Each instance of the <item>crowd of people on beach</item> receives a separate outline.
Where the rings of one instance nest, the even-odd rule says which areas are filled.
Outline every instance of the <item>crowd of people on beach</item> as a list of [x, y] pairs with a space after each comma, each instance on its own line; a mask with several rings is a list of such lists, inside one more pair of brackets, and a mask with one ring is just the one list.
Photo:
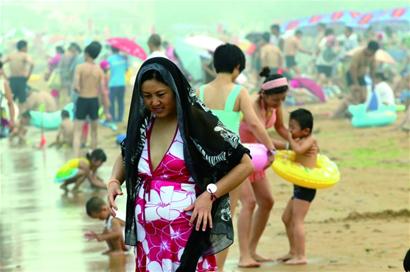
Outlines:
[[[11, 144], [24, 145], [34, 112], [57, 113], [60, 121], [55, 141], [48, 147], [72, 148], [72, 157], [58, 171], [56, 178], [65, 194], [78, 192], [87, 179], [93, 189], [107, 190], [107, 201], [94, 196], [86, 202], [86, 212], [90, 218], [104, 221], [103, 233], [86, 232], [87, 239], [107, 242], [109, 254], [122, 254], [134, 248], [136, 271], [223, 271], [229, 247], [234, 241], [233, 222], [237, 222], [239, 254], [238, 266], [242, 268], [259, 268], [265, 262], [277, 261], [287, 265], [300, 265], [308, 262], [305, 246], [304, 221], [317, 190], [296, 185], [282, 215], [282, 219], [289, 243], [289, 249], [282, 257], [265, 256], [257, 250], [275, 202], [270, 182], [265, 172], [275, 159], [276, 150], [292, 150], [296, 155], [296, 162], [307, 168], [315, 168], [320, 148], [313, 134], [314, 120], [312, 113], [305, 108], [296, 109], [285, 117], [284, 103], [292, 88], [291, 78], [310, 77], [324, 89], [333, 90], [340, 99], [340, 105], [328, 114], [329, 118], [348, 117], [348, 105], [368, 104], [375, 93], [380, 104], [393, 105], [399, 102], [405, 105], [406, 116], [400, 127], [410, 132], [410, 56], [408, 47], [405, 57], [392, 68], [378, 57], [378, 52], [397, 46], [406, 46], [389, 27], [382, 32], [367, 31], [359, 34], [351, 27], [347, 27], [340, 33], [319, 23], [312, 45], [304, 41], [304, 31], [298, 30], [282, 36], [279, 25], [272, 25], [269, 32], [260, 33], [250, 38], [256, 47], [252, 55], [247, 55], [236, 45], [228, 42], [218, 46], [203, 62], [203, 80], [194, 83], [189, 71], [168, 42], [163, 42], [159, 34], [153, 33], [146, 42], [150, 51], [146, 60], [140, 63], [133, 80], [133, 89], [130, 103], [126, 102], [128, 82], [127, 75], [133, 66], [133, 58], [114, 46], [106, 47], [99, 41], [91, 41], [83, 48], [76, 42], [71, 42], [66, 49], [61, 45], [55, 47], [55, 55], [48, 58], [44, 78], [49, 90], [37, 90], [30, 86], [30, 79], [35, 69], [36, 58], [30, 55], [28, 42], [22, 39], [16, 43], [16, 49], [0, 59], [0, 101], [2, 125], [1, 136], [9, 138]], [[98, 140], [100, 119], [111, 124], [123, 124], [128, 103], [130, 107], [125, 139], [122, 142], [109, 179], [98, 177], [97, 170], [108, 159]], [[266, 147], [267, 165], [262, 169], [254, 169], [249, 151], [242, 143], [257, 143]], [[123, 195], [122, 187], [125, 183], [127, 207], [125, 216], [117, 211], [116, 197]], [[311, 56], [303, 65], [299, 63], [300, 53]], [[274, 129], [281, 139], [274, 138], [268, 133], [268, 129]], [[248, 81], [239, 83], [238, 77], [244, 73]], [[92, 149], [84, 154], [84, 147]], [[91, 140], [87, 143], [89, 131]]]

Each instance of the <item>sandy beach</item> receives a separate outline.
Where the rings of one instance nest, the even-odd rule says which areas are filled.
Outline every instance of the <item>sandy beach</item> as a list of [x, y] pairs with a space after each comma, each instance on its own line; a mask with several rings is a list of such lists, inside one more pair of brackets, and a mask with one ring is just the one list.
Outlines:
[[[306, 219], [308, 265], [288, 266], [274, 262], [268, 263], [257, 269], [237, 269], [238, 249], [237, 242], [231, 248], [226, 271], [402, 271], [402, 259], [410, 244], [410, 136], [394, 127], [357, 129], [352, 127], [348, 119], [330, 120], [322, 114], [329, 111], [339, 102], [335, 99], [324, 104], [305, 105], [316, 116], [314, 132], [322, 152], [338, 164], [341, 172], [341, 181], [332, 188], [319, 190]], [[22, 148], [10, 147], [6, 139], [1, 141], [1, 168], [2, 178], [0, 194], [3, 225], [0, 229], [1, 271], [58, 271], [90, 271], [133, 271], [133, 256], [109, 257], [99, 254], [107, 248], [104, 243], [86, 242], [82, 236], [85, 229], [101, 230], [102, 223], [86, 217], [83, 205], [90, 196], [96, 194], [104, 197], [104, 191], [95, 193], [86, 185], [78, 196], [64, 196], [52, 179], [58, 166], [71, 156], [69, 150], [49, 148], [45, 150], [38, 150], [35, 146], [40, 140], [40, 130], [30, 127], [28, 145]], [[269, 222], [258, 248], [260, 254], [274, 259], [288, 252], [288, 246], [284, 226], [279, 218], [292, 192], [292, 185], [277, 176], [269, 169], [268, 176], [272, 184], [275, 203]], [[119, 152], [119, 146], [115, 144], [115, 136], [126, 131], [125, 122], [115, 131], [99, 126], [99, 144], [108, 153], [108, 160], [99, 171], [102, 178], [108, 178], [115, 158]], [[46, 132], [47, 143], [52, 143], [56, 132]], [[47, 263], [49, 248], [58, 253]], [[38, 206], [22, 205], [31, 201], [36, 202]], [[395, 125], [404, 117], [402, 111]], [[124, 197], [118, 201], [124, 207], [125, 201]], [[284, 115], [293, 108], [285, 107]], [[45, 212], [48, 223], [43, 223]], [[25, 157], [29, 163], [21, 164]], [[22, 177], [32, 181], [29, 185]], [[34, 222], [27, 226], [27, 220]], [[130, 99], [130, 88], [127, 95]]]

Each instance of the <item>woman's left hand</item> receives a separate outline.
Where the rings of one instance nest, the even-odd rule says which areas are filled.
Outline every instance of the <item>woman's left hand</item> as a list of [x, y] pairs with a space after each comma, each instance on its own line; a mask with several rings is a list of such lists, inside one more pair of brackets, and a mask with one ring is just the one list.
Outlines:
[[211, 195], [207, 192], [206, 191], [200, 195], [195, 201], [195, 202], [183, 210], [186, 211], [193, 211], [192, 214], [190, 221], [190, 225], [193, 225], [196, 219], [196, 226], [195, 228], [198, 232], [201, 227], [201, 223], [202, 225], [202, 231], [206, 231], [207, 226], [208, 224], [211, 229], [213, 227], [212, 222], [212, 214], [211, 216], [212, 204]]

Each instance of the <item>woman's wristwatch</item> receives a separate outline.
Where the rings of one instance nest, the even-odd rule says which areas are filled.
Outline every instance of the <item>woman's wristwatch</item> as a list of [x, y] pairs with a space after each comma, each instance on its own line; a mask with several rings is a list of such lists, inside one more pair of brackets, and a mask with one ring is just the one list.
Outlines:
[[215, 194], [217, 190], [217, 185], [213, 183], [211, 183], [207, 185], [206, 190], [208, 192], [211, 194], [211, 201], [213, 201], [217, 199], [216, 195]]

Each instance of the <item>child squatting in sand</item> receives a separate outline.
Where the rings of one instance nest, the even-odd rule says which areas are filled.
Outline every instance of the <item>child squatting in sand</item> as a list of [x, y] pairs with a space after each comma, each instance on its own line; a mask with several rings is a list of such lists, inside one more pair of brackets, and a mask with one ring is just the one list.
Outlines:
[[71, 184], [75, 184], [71, 192], [76, 192], [79, 190], [79, 186], [83, 183], [85, 179], [88, 179], [93, 188], [106, 189], [106, 186], [102, 179], [96, 173], [98, 169], [107, 159], [105, 152], [101, 149], [95, 149], [87, 153], [85, 158], [81, 157], [72, 159], [67, 162], [58, 170], [55, 178], [57, 182], [62, 182], [60, 188], [64, 190], [68, 194], [68, 190], [67, 186]]

